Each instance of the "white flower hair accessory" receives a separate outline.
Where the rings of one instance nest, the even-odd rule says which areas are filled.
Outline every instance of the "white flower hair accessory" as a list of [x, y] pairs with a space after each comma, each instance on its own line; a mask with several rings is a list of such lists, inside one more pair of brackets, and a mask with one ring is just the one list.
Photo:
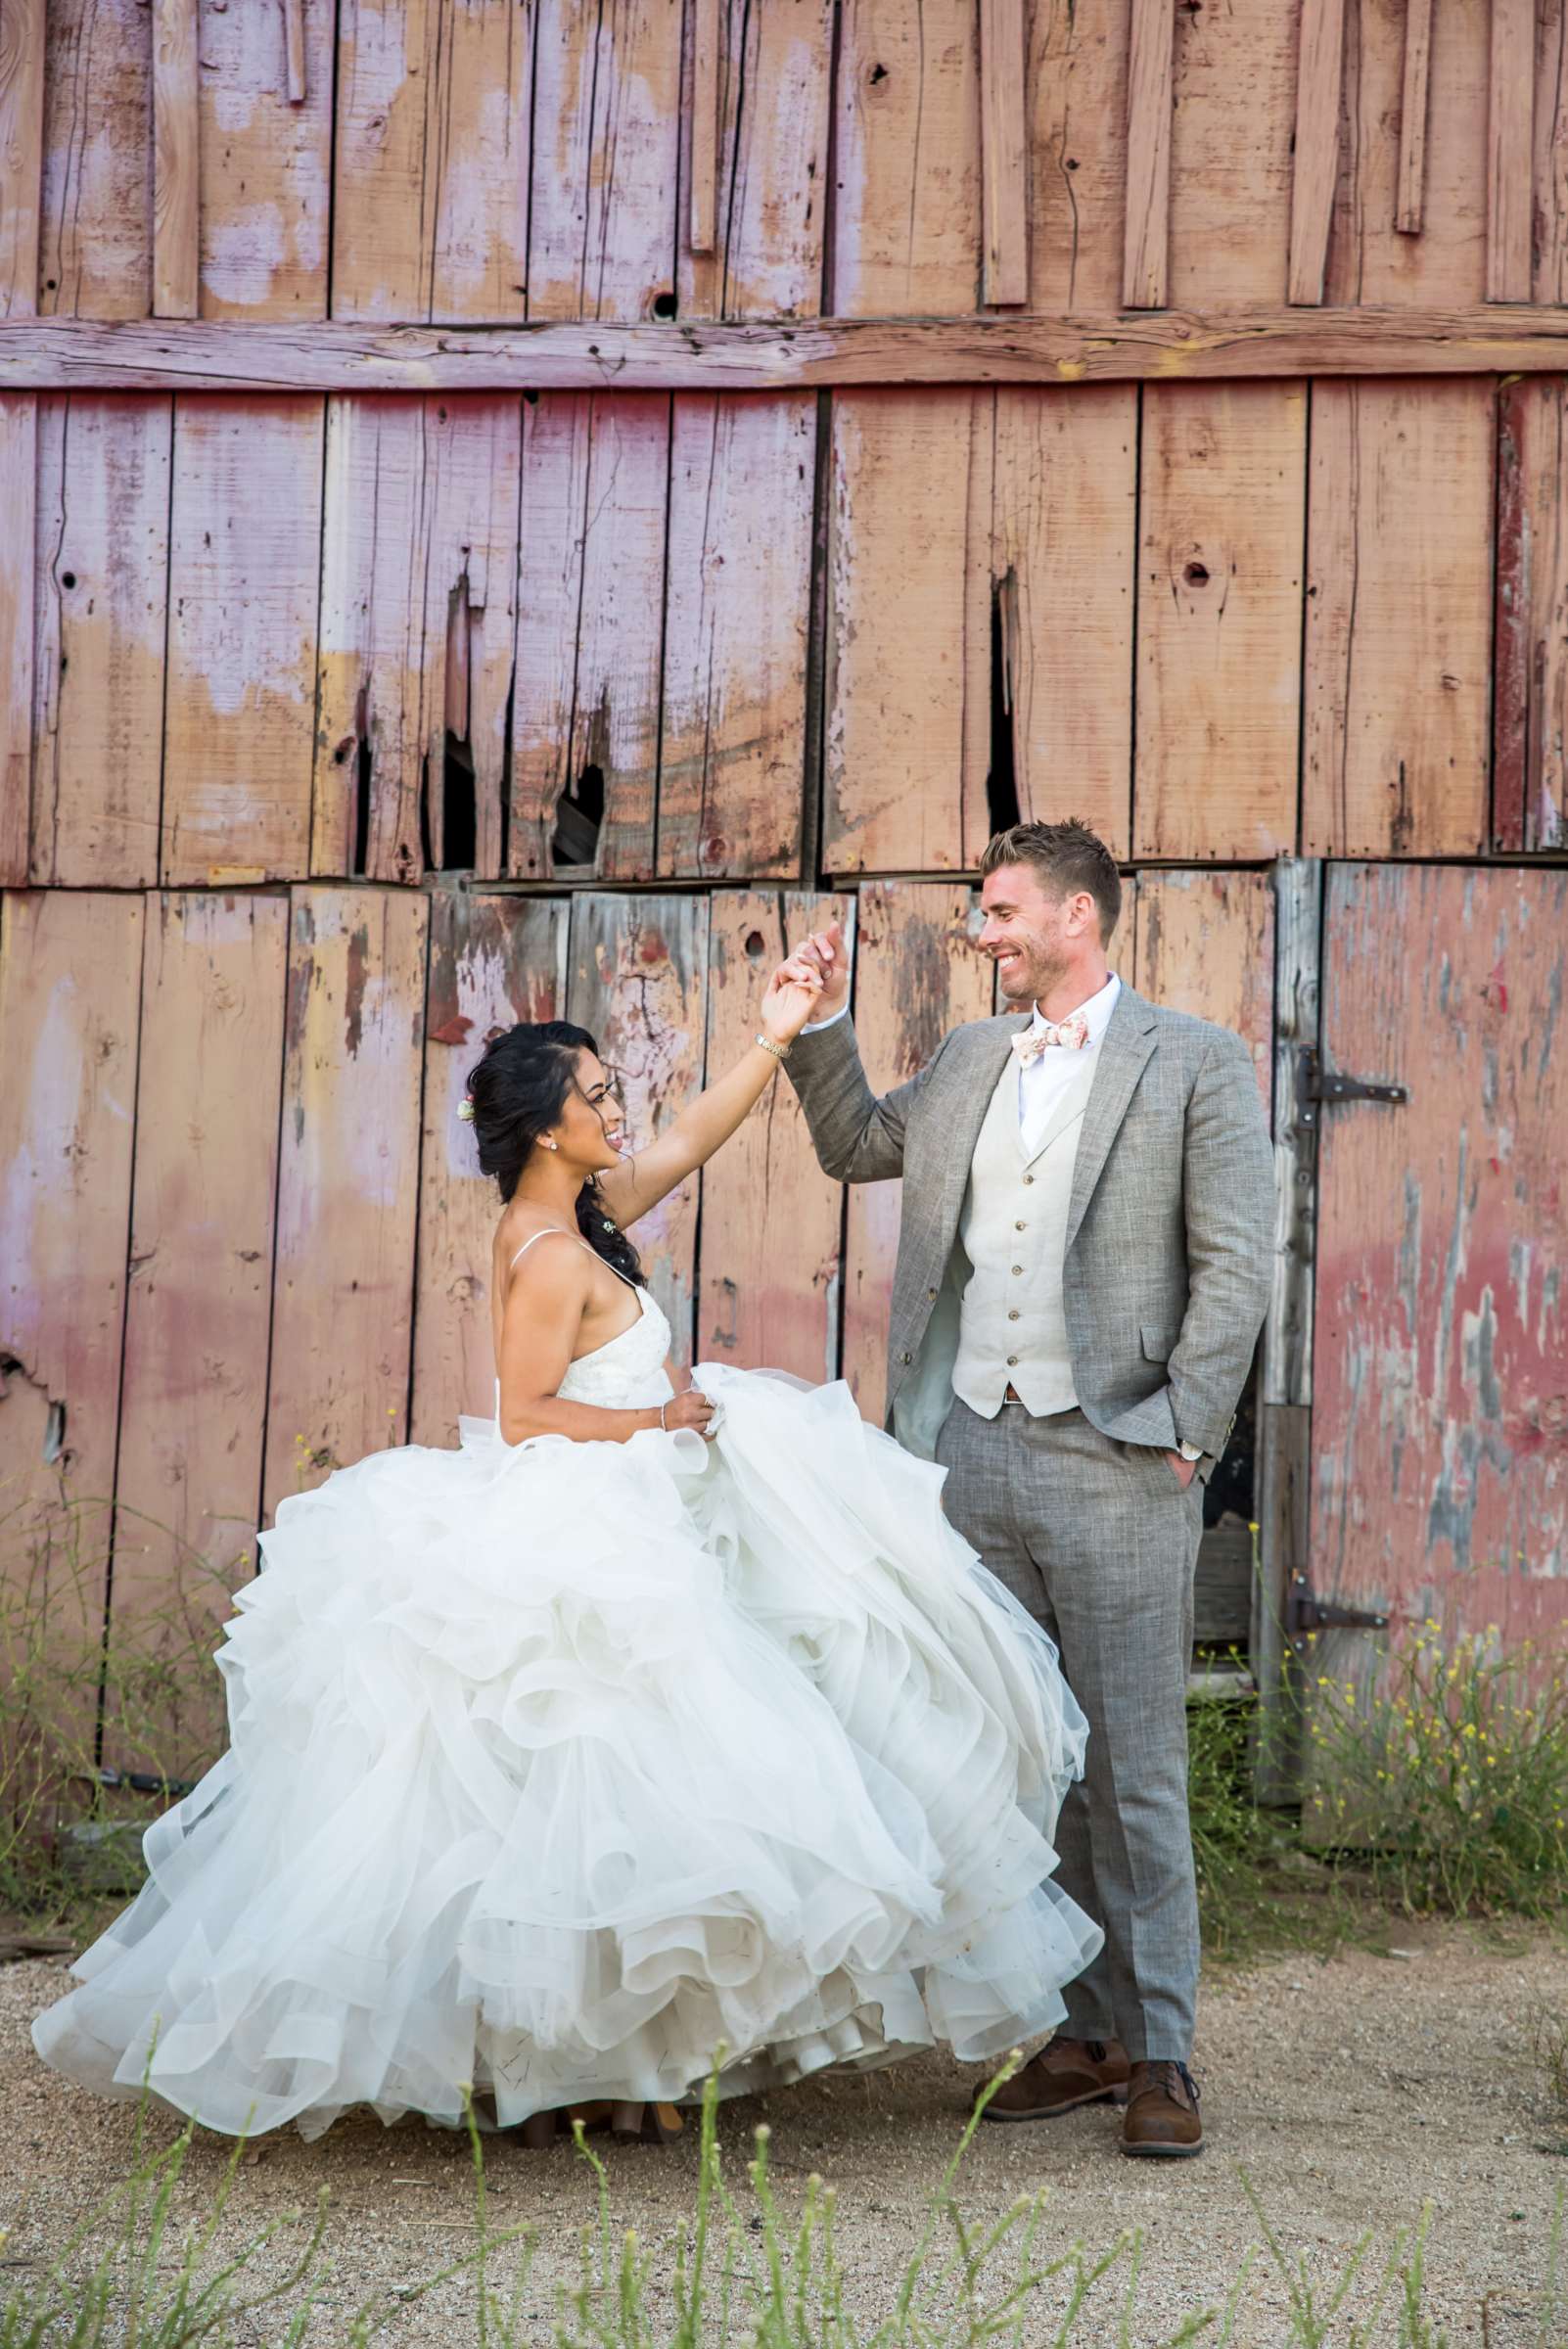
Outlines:
[[475, 1113], [474, 1099], [471, 1092], [466, 1092], [458, 1105], [456, 1114], [461, 1121], [472, 1124]]

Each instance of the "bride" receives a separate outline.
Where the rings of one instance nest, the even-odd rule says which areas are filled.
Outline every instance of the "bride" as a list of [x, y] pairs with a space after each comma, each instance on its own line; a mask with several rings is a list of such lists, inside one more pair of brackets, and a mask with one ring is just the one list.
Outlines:
[[472, 1073], [469, 1102], [480, 1160], [503, 1200], [492, 1255], [496, 1419], [462, 1421], [460, 1448], [379, 1451], [282, 1503], [220, 1651], [233, 1743], [221, 1762], [145, 1836], [148, 1884], [76, 1966], [77, 1986], [33, 2025], [42, 2057], [94, 2092], [134, 2097], [143, 2088], [231, 2135], [295, 2123], [310, 2138], [352, 2104], [456, 2122], [466, 2085], [535, 2142], [588, 2099], [621, 2130], [669, 2132], [721, 2047], [727, 2093], [783, 2085], [829, 2064], [870, 2065], [942, 2041], [966, 2059], [992, 2058], [1063, 2019], [1060, 1990], [1097, 1952], [1102, 1933], [1049, 1879], [1056, 1810], [1083, 1762], [1085, 1727], [1049, 1641], [943, 1519], [940, 1472], [861, 1422], [847, 1389], [706, 1363], [687, 1381], [625, 1231], [734, 1133], [811, 1013], [812, 989], [781, 971], [768, 987], [756, 1044], [640, 1155], [627, 1152], [611, 1077], [586, 1032], [561, 1022], [518, 1026], [494, 1038]]

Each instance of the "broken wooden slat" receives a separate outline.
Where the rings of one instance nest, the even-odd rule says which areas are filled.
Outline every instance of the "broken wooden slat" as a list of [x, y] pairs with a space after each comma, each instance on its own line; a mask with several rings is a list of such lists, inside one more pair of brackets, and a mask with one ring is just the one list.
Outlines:
[[[789, 5], [759, 9], [749, 0], [725, 0], [720, 13], [717, 94], [716, 226], [710, 251], [684, 245], [677, 271], [680, 317], [814, 317], [822, 309], [827, 163], [831, 112], [834, 9], [830, 0], [791, 0]], [[702, 55], [694, 42], [689, 68], [690, 167], [696, 194], [696, 138], [708, 115], [694, 79]]]
[[[1053, 820], [1076, 814], [1097, 831], [1118, 857], [1129, 855], [1130, 839], [1132, 630], [1136, 495], [1136, 393], [1108, 386], [1063, 393], [1008, 389], [996, 392], [991, 553], [982, 587], [994, 593], [1014, 787], [1022, 820]], [[962, 862], [973, 866], [994, 827], [981, 770], [966, 775]]]
[[[253, 1573], [262, 1455], [289, 916], [284, 895], [163, 894], [148, 899], [142, 988], [142, 1028], [110, 1638], [111, 1652], [175, 1653], [214, 1639], [236, 1585]], [[198, 1687], [127, 1685], [112, 1672], [105, 1722], [105, 1760], [176, 1777], [192, 1776], [222, 1744], [222, 1683], [211, 1674]]]
[[1307, 395], [1302, 385], [1149, 387], [1144, 395], [1137, 669], [1137, 755], [1133, 793], [1133, 845], [1138, 857], [1215, 860], [1268, 858], [1295, 848], [1300, 710]]
[[[0, 1489], [5, 1493], [4, 1570], [44, 1576], [52, 1628], [88, 1642], [88, 1658], [101, 1641], [118, 1413], [136, 1076], [143, 901], [134, 894], [60, 890], [7, 896], [0, 939], [0, 1356], [7, 1363], [0, 1399]], [[82, 1693], [96, 1715], [95, 1671]]]
[[125, 888], [157, 882], [167, 596], [172, 403], [165, 394], [107, 397], [76, 395], [40, 402], [39, 423], [31, 878], [40, 885]]
[[[833, 402], [828, 570], [827, 719], [823, 861], [831, 872], [951, 869], [963, 862], [962, 809], [986, 768], [990, 635], [966, 624], [973, 515], [988, 549], [991, 524], [991, 395], [888, 392], [840, 396]], [[984, 442], [982, 479], [973, 481], [970, 457], [978, 437]]]
[[526, 407], [519, 606], [526, 618], [519, 633], [513, 733], [511, 869], [522, 877], [546, 878], [554, 868], [559, 805], [570, 792], [576, 811], [559, 862], [609, 877], [649, 878], [653, 872], [670, 403], [659, 397], [614, 395], [540, 398]]
[[1037, 312], [1119, 312], [1122, 299], [1127, 142], [1127, 11], [1123, 0], [1037, 0], [1028, 13], [1029, 51], [1026, 71], [1029, 152], [1031, 306]]
[[355, 872], [362, 842], [366, 877], [405, 883], [419, 879], [444, 845], [431, 812], [443, 788], [448, 700], [445, 668], [454, 599], [468, 616], [469, 742], [475, 772], [475, 864], [479, 873], [493, 876], [500, 854], [500, 801], [507, 705], [513, 665], [521, 425], [519, 401], [506, 398], [336, 399], [328, 405], [312, 859], [317, 874]]
[[0, 317], [33, 316], [37, 312], [42, 194], [46, 0], [12, 0], [0, 13]]
[[0, 398], [0, 478], [5, 484], [8, 528], [0, 537], [0, 886], [23, 887], [29, 876], [32, 796], [35, 613], [34, 570], [37, 535], [38, 399], [23, 395]]
[[[781, 1073], [740, 1128], [709, 1164], [703, 1177], [697, 1357], [750, 1369], [770, 1366], [818, 1384], [837, 1376], [842, 1258], [843, 1188], [818, 1168], [798, 1097]], [[760, 1002], [773, 968], [808, 931], [838, 920], [853, 944], [853, 898], [791, 891], [721, 892], [710, 900], [710, 960], [707, 1010], [706, 1082], [712, 1084], [741, 1056], [758, 1031]]]
[[1395, 227], [1400, 234], [1414, 236], [1423, 232], [1427, 124], [1431, 54], [1433, 0], [1407, 0], [1398, 180]]
[[[867, 1076], [878, 1093], [885, 1092], [922, 1068], [951, 1027], [992, 1013], [994, 967], [972, 944], [977, 927], [971, 891], [962, 883], [870, 882], [858, 892], [853, 1018]], [[842, 1369], [864, 1418], [881, 1425], [885, 1408], [889, 1313], [899, 1222], [900, 1182], [852, 1185], [849, 1195], [845, 1266], [845, 1309]]]
[[1262, 872], [1213, 872], [1201, 870], [1142, 871], [1137, 880], [1132, 979], [1138, 992], [1168, 1008], [1212, 1021], [1240, 1035], [1251, 1052], [1266, 1113], [1272, 1099], [1274, 908], [1269, 875]]
[[490, 1310], [491, 1241], [501, 1203], [494, 1183], [480, 1172], [472, 1128], [457, 1116], [469, 1079], [491, 1028], [565, 1016], [569, 900], [444, 891], [434, 898], [426, 1019], [411, 1442], [446, 1446], [456, 1442], [458, 1415], [492, 1416], [494, 1364]]
[[1345, 0], [1301, 0], [1300, 34], [1287, 297], [1291, 303], [1314, 304], [1322, 302], [1338, 169], [1339, 132], [1343, 78]]
[[841, 17], [837, 100], [833, 282], [828, 308], [840, 316], [936, 317], [974, 310], [979, 291], [982, 231], [978, 13], [973, 0], [929, 0], [916, 12], [899, 0], [846, 0]]
[[1127, 195], [1122, 302], [1129, 309], [1163, 308], [1167, 301], [1169, 253], [1174, 21], [1173, 0], [1131, 0], [1128, 92]]
[[1477, 853], [1487, 840], [1494, 397], [1488, 383], [1413, 386], [1396, 383], [1314, 386], [1311, 441], [1305, 689], [1303, 845], [1309, 854], [1396, 856]]
[[175, 421], [162, 813], [163, 879], [172, 886], [305, 877], [309, 870], [324, 411], [318, 397], [181, 399]]
[[[701, 897], [663, 896], [637, 898], [595, 893], [576, 896], [572, 907], [568, 1016], [594, 1036], [602, 1058], [614, 1068], [633, 1151], [642, 1148], [700, 1090], [703, 1083], [706, 984], [709, 953], [709, 899]], [[655, 1296], [671, 1322], [676, 1359], [691, 1361], [699, 1175], [694, 1174], [631, 1228]]]
[[302, 888], [293, 892], [262, 1515], [269, 1521], [282, 1498], [375, 1449], [405, 1441], [413, 1302], [428, 903], [422, 893], [368, 888]]
[[200, 257], [200, 216], [198, 0], [153, 0], [154, 186], [153, 214], [153, 314], [158, 317], [195, 318], [199, 308]]
[[991, 305], [1023, 304], [1029, 299], [1028, 236], [1028, 150], [1025, 68], [1026, 39], [1024, 0], [981, 0], [981, 29], [983, 205], [983, 297]]
[[816, 425], [815, 399], [738, 394], [684, 398], [674, 402], [665, 638], [663, 749], [658, 817], [658, 871], [669, 878], [799, 874], [805, 779], [807, 633], [809, 598]]
[[[1325, 1111], [1320, 1141], [1311, 1558], [1320, 1598], [1392, 1615], [1392, 1639], [1351, 1630], [1322, 1633], [1305, 1681], [1310, 1701], [1319, 1673], [1369, 1695], [1396, 1638], [1431, 1618], [1449, 1641], [1459, 1630], [1496, 1640], [1495, 1654], [1525, 1663], [1531, 1642], [1544, 1688], [1568, 1634], [1568, 1492], [1561, 1477], [1562, 1295], [1568, 1271], [1561, 1191], [1564, 1098], [1557, 1013], [1568, 982], [1568, 874], [1558, 869], [1379, 864], [1336, 867], [1328, 873], [1323, 974], [1323, 1053], [1329, 1069], [1408, 1087], [1406, 1105], [1349, 1104]], [[1371, 971], [1399, 973], [1399, 985], [1367, 984]]]
[[1499, 419], [1492, 844], [1500, 853], [1560, 850], [1568, 843], [1568, 537], [1561, 506], [1568, 426], [1568, 384], [1558, 377], [1507, 384], [1500, 392]]
[[[1350, 305], [1436, 305], [1462, 309], [1481, 303], [1485, 296], [1487, 151], [1488, 6], [1439, 5], [1432, 12], [1424, 158], [1423, 228], [1419, 237], [1402, 233], [1397, 224], [1400, 191], [1406, 18], [1404, 8], [1360, 6], [1345, 45], [1342, 113], [1345, 134], [1324, 292], [1327, 302]], [[1484, 320], [1473, 331], [1484, 337]]]
[[536, 15], [534, 122], [528, 283], [530, 320], [636, 320], [651, 316], [657, 301], [669, 301], [678, 237], [678, 203], [682, 0], [619, 0], [614, 8], [586, 9], [576, 0], [539, 0]]
[[[1409, 376], [1431, 378], [1560, 372], [1568, 362], [1568, 309], [1526, 305], [1465, 306], [1225, 311], [1062, 318], [833, 319], [775, 325], [740, 320], [668, 326], [563, 323], [513, 330], [380, 328], [331, 322], [305, 329], [233, 323], [101, 324], [51, 320], [0, 322], [0, 390], [71, 389], [450, 392], [596, 391], [613, 377], [619, 394], [634, 392], [934, 388], [1014, 385]], [[1422, 238], [1387, 240], [1410, 257], [1435, 249], [1444, 267], [1468, 267], [1468, 245], [1444, 248], [1431, 223]]]
[[333, 11], [314, 0], [281, 0], [280, 8], [254, 3], [203, 10], [201, 28], [201, 307], [204, 318], [322, 320], [326, 317], [333, 74]]
[[1532, 295], [1533, 110], [1536, 61], [1536, 0], [1492, 0], [1490, 15], [1491, 38], [1488, 80], [1486, 296], [1490, 301], [1530, 301]]
[[98, 320], [147, 320], [152, 310], [153, 37], [151, 9], [128, 0], [49, 0], [45, 69], [43, 209], [39, 262], [39, 313]]
[[343, 0], [338, 13], [337, 115], [333, 212], [333, 312], [345, 319], [521, 319], [526, 313], [532, 25], [512, 0]]
[[1292, 134], [1298, 63], [1297, 9], [1274, 0], [1227, 0], [1222, 28], [1209, 8], [1181, 6], [1173, 5], [1174, 31], [1170, 250], [1167, 299], [1174, 304], [1202, 308], [1213, 301], [1276, 303], [1286, 281], [1292, 188]]
[[712, 255], [716, 244], [718, 186], [720, 0], [692, 0], [692, 39], [689, 244], [693, 254]]

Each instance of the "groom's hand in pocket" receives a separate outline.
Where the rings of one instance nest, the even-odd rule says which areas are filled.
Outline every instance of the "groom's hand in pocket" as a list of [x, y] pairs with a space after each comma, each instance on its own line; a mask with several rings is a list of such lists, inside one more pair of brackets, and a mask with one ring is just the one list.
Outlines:
[[1189, 1486], [1197, 1470], [1197, 1463], [1184, 1457], [1178, 1451], [1167, 1451], [1164, 1456], [1183, 1490]]

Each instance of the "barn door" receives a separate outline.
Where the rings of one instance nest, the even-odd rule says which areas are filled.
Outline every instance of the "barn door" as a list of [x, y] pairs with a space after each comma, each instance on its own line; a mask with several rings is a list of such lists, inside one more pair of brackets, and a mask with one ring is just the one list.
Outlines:
[[1320, 1631], [1315, 1669], [1371, 1689], [1390, 1636], [1430, 1616], [1452, 1633], [1497, 1627], [1504, 1647], [1568, 1638], [1568, 1272], [1563, 1178], [1568, 1129], [1568, 872], [1537, 868], [1463, 868], [1386, 863], [1330, 867], [1325, 890], [1321, 972], [1321, 1054], [1317, 1072], [1318, 1199], [1308, 1589], [1296, 1592], [1299, 1621], [1313, 1611], [1388, 1618], [1388, 1632], [1354, 1624]]

